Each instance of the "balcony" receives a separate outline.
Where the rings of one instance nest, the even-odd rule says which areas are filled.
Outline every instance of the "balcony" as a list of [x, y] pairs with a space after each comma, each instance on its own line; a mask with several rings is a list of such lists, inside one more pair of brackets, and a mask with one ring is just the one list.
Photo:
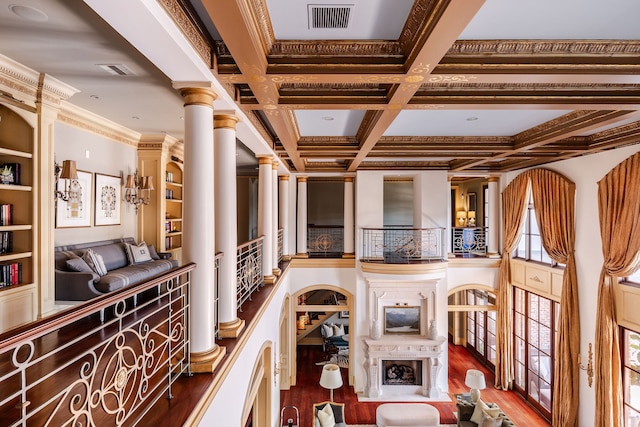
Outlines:
[[397, 264], [417, 264], [446, 262], [445, 237], [445, 228], [424, 228], [386, 227], [384, 228], [363, 228], [362, 233], [362, 250], [360, 261], [368, 263]]

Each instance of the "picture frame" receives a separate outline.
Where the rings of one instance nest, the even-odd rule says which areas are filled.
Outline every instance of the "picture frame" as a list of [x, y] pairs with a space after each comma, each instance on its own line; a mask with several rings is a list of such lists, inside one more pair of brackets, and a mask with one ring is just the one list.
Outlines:
[[349, 312], [348, 310], [344, 310], [339, 312], [339, 318], [349, 318]]
[[122, 190], [121, 177], [95, 173], [95, 195], [94, 200], [95, 222], [95, 226], [119, 225], [121, 222]]
[[468, 205], [467, 211], [477, 211], [477, 199], [476, 194], [475, 192], [472, 192], [468, 193], [468, 201], [467, 205]]
[[386, 306], [384, 309], [384, 333], [394, 335], [420, 335], [420, 306]]
[[[61, 199], [57, 199], [56, 204], [56, 217], [55, 228], [66, 228], [87, 227], [91, 227], [92, 210], [93, 174], [87, 171], [77, 170], [78, 179], [76, 184], [73, 182], [68, 185], [76, 185], [80, 188], [74, 188], [78, 193], [78, 197], [65, 201]], [[62, 180], [58, 180], [57, 187], [57, 191], [64, 191], [66, 183]]]

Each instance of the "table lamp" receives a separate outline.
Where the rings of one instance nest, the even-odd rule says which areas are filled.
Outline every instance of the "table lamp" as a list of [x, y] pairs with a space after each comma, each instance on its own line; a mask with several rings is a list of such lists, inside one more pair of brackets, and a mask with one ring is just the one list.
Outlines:
[[476, 403], [480, 398], [480, 390], [486, 388], [485, 378], [483, 372], [473, 369], [469, 369], [466, 374], [465, 385], [472, 389], [470, 390], [471, 402]]
[[468, 226], [473, 227], [476, 225], [476, 212], [474, 211], [469, 211], [468, 214]]
[[467, 212], [464, 210], [458, 210], [457, 213], [458, 226], [460, 227], [464, 227], [466, 222], [467, 216]]
[[343, 384], [342, 378], [339, 366], [335, 364], [326, 364], [323, 368], [320, 380], [320, 384], [323, 388], [330, 389], [330, 401], [333, 402], [333, 390], [342, 386]]

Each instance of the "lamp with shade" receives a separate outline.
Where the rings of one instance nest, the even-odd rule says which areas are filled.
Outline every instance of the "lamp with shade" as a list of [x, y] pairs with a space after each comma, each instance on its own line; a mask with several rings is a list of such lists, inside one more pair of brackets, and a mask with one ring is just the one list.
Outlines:
[[[55, 200], [60, 199], [66, 202], [70, 200], [78, 197], [78, 191], [80, 187], [78, 182], [78, 178], [76, 166], [76, 162], [73, 160], [64, 160], [61, 166], [54, 162], [55, 186], [54, 190], [55, 196]], [[58, 190], [58, 180], [64, 182], [64, 190]]]
[[467, 225], [470, 227], [474, 227], [476, 224], [476, 212], [474, 211], [470, 211], [467, 213], [468, 221]]
[[482, 371], [473, 369], [469, 369], [466, 374], [465, 385], [471, 389], [470, 392], [471, 402], [476, 403], [480, 398], [480, 390], [486, 388], [485, 377]]
[[339, 366], [335, 364], [325, 364], [323, 368], [320, 380], [320, 384], [323, 388], [330, 389], [330, 401], [333, 402], [333, 390], [338, 388], [343, 385], [342, 377]]
[[458, 226], [460, 227], [464, 227], [466, 222], [467, 216], [467, 212], [464, 210], [458, 210], [456, 215], [458, 222]]

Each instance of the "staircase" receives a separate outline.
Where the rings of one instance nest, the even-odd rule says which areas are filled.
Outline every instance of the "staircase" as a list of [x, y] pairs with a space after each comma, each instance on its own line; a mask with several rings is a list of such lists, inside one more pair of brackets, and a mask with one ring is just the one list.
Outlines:
[[311, 320], [310, 324], [306, 325], [304, 329], [297, 329], [297, 344], [323, 344], [321, 339], [318, 341], [317, 337], [310, 337], [303, 343], [300, 342], [305, 339], [310, 333], [316, 329], [330, 317], [336, 312], [312, 312], [310, 314]]

